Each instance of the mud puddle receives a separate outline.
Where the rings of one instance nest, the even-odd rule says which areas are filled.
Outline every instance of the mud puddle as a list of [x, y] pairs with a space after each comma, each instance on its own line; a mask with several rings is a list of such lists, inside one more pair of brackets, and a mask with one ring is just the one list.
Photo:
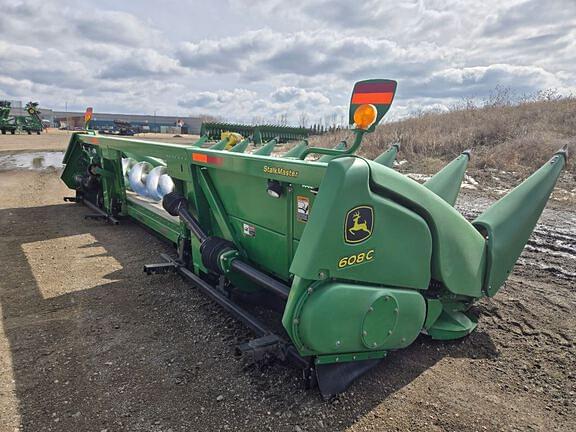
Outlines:
[[44, 152], [31, 152], [11, 154], [4, 155], [0, 155], [0, 171], [17, 170], [37, 170], [58, 169], [63, 167], [63, 162], [64, 152], [60, 151], [49, 152], [48, 150]]

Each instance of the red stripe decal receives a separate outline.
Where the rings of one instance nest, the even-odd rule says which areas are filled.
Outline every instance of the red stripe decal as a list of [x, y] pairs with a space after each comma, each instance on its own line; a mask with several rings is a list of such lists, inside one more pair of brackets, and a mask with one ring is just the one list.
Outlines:
[[396, 88], [396, 83], [392, 82], [377, 82], [373, 83], [359, 83], [354, 87], [353, 94], [360, 93], [382, 93], [395, 92]]
[[222, 158], [208, 155], [199, 153], [193, 153], [192, 156], [192, 160], [196, 162], [198, 162], [217, 165], [221, 165], [223, 160]]
[[395, 93], [354, 93], [352, 97], [351, 104], [391, 104], [394, 94]]
[[198, 153], [193, 153], [192, 156], [192, 160], [198, 162], [207, 163], [208, 161], [208, 156], [204, 154]]
[[207, 163], [211, 164], [220, 165], [222, 164], [223, 159], [219, 157], [209, 156], [208, 157]]

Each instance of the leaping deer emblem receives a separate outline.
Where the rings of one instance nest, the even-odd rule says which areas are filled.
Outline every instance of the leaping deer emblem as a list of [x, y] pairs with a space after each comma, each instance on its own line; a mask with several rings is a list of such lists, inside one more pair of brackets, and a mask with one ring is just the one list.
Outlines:
[[357, 211], [353, 214], [353, 219], [354, 225], [348, 229], [348, 231], [351, 235], [355, 235], [356, 232], [363, 231], [367, 233], [367, 234], [371, 234], [371, 232], [368, 228], [366, 221], [360, 222], [360, 217], [361, 219], [360, 213], [361, 212]]

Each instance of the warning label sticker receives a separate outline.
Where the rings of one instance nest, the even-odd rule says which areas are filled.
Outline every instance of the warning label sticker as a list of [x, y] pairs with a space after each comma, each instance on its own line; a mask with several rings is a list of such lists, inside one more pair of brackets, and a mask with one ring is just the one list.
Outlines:
[[309, 203], [310, 205], [309, 198], [308, 198], [304, 196], [297, 196], [297, 220], [301, 222], [307, 222], [309, 217]]
[[255, 237], [255, 227], [252, 225], [251, 225], [244, 223], [243, 226], [243, 234], [246, 236], [251, 237]]

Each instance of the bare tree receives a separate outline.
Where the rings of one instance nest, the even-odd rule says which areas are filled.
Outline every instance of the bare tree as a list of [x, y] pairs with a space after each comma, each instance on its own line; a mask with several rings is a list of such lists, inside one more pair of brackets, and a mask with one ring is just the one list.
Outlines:
[[279, 116], [278, 124], [282, 126], [286, 126], [288, 123], [288, 113], [284, 113]]
[[300, 127], [305, 128], [307, 127], [308, 123], [308, 114], [304, 112], [301, 112], [299, 116], [299, 123]]
[[335, 129], [337, 125], [338, 114], [335, 112], [333, 113], [332, 113], [330, 117], [331, 125], [332, 128]]
[[[199, 117], [202, 122], [214, 122], [218, 121], [222, 119], [221, 117], [210, 114], [200, 114], [196, 116]], [[188, 116], [193, 117], [192, 113]]]

